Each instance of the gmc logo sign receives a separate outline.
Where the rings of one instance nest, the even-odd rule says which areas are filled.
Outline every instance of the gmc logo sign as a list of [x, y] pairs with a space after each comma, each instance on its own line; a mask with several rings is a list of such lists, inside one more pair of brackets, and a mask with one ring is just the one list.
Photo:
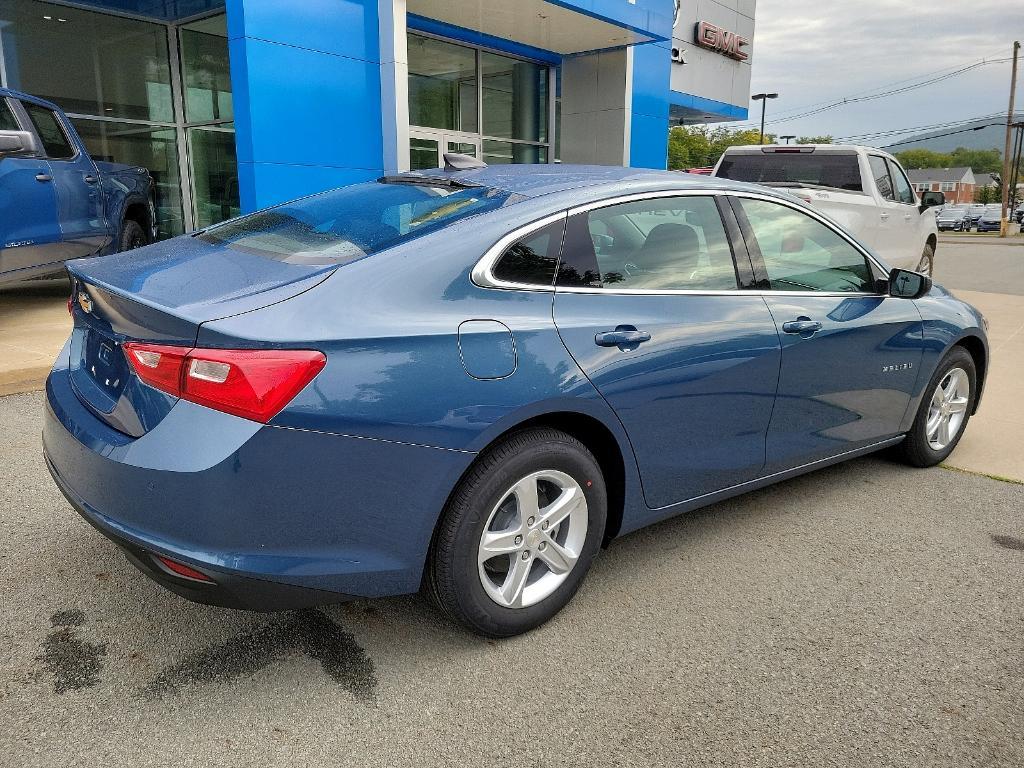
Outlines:
[[750, 40], [733, 32], [729, 32], [709, 22], [702, 21], [697, 23], [695, 30], [695, 41], [697, 45], [712, 50], [739, 61], [744, 61], [749, 58], [749, 54], [744, 48], [750, 44]]

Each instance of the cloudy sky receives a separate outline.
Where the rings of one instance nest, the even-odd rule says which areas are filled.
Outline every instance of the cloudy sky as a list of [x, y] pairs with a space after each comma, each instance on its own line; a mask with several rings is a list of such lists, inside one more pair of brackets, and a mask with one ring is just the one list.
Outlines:
[[[811, 116], [797, 116], [825, 103], [914, 84], [984, 60], [1009, 58], [1014, 37], [1024, 40], [1024, 3], [1019, 0], [979, 0], [927, 3], [899, 0], [757, 0], [751, 92], [778, 92], [781, 97], [768, 103], [768, 131], [778, 134], [851, 136], [881, 130], [948, 123], [1001, 112], [1005, 121], [1009, 90], [1010, 62], [994, 63], [900, 95], [840, 107]], [[760, 105], [750, 104], [750, 122], [760, 121]], [[1024, 86], [1019, 81], [1017, 95], [1018, 109], [1024, 109]], [[884, 144], [904, 137], [863, 142]]]

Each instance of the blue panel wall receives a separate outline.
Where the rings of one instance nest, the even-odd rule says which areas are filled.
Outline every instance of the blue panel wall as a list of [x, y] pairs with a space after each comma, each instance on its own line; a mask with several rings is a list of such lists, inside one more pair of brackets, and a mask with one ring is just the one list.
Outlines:
[[671, 40], [672, 0], [641, 0], [638, 4], [649, 12], [651, 32], [659, 36], [656, 41], [635, 46], [633, 50], [631, 123], [630, 130], [630, 166], [664, 169], [667, 165], [669, 118], [669, 102], [671, 70]]
[[378, 177], [383, 173], [379, 38], [376, 0], [304, 0], [290, 4], [276, 0], [227, 0], [227, 13], [241, 203], [244, 212], [340, 185]]

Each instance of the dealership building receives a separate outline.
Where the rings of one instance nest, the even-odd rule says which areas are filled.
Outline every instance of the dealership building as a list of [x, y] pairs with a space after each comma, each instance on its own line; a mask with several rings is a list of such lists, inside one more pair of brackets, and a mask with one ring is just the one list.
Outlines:
[[71, 3], [34, 0], [0, 0], [0, 83], [54, 101], [66, 111], [95, 158], [146, 166], [156, 180], [159, 229], [163, 237], [181, 233], [269, 204], [399, 170], [438, 167], [445, 152], [468, 153], [490, 164], [566, 162], [665, 168], [669, 125], [746, 119], [753, 45], [755, 0], [253, 0], [92, 0]]

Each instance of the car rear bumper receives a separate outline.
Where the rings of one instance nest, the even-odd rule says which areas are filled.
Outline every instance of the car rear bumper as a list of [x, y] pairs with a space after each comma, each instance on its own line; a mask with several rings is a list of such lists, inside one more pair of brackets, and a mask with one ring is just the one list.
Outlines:
[[[191, 600], [233, 607], [272, 610], [417, 591], [434, 525], [452, 486], [474, 457], [471, 453], [256, 424], [182, 401], [148, 434], [134, 440], [110, 428], [81, 404], [70, 385], [66, 366], [57, 365], [47, 381], [43, 439], [44, 456], [57, 484], [74, 508], [105, 536], [115, 541], [147, 576]], [[165, 556], [210, 576], [215, 587], [178, 577], [160, 566], [154, 555]]]

